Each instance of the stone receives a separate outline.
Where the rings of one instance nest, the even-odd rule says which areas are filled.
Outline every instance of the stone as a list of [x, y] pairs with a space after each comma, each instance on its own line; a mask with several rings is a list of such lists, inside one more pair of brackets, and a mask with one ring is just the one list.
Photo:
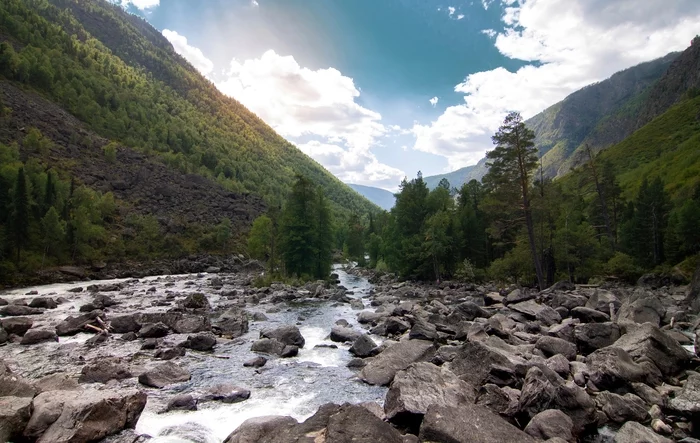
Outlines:
[[32, 299], [28, 306], [34, 308], [53, 309], [57, 308], [58, 305], [55, 300], [49, 297], [38, 297], [33, 299]]
[[106, 390], [82, 390], [78, 391], [50, 391], [39, 394], [32, 402], [33, 413], [24, 432], [25, 436], [40, 443], [84, 443], [98, 440], [121, 431], [126, 428], [133, 428], [146, 404], [146, 394], [135, 390], [110, 391]]
[[362, 334], [359, 332], [354, 330], [353, 328], [340, 326], [337, 325], [332, 327], [331, 331], [330, 336], [331, 341], [338, 342], [353, 342]]
[[556, 337], [546, 336], [541, 336], [535, 344], [535, 348], [540, 350], [548, 357], [558, 354], [561, 354], [569, 360], [575, 360], [576, 358], [577, 350], [576, 345], [568, 341]]
[[691, 372], [680, 392], [675, 397], [670, 400], [668, 405], [670, 409], [689, 416], [700, 415], [700, 373], [695, 372]]
[[208, 310], [210, 309], [210, 305], [209, 301], [205, 295], [201, 293], [194, 293], [188, 295], [182, 302], [182, 306], [187, 309], [197, 309]]
[[125, 315], [110, 317], [110, 325], [112, 328], [112, 332], [121, 334], [131, 332], [137, 332], [140, 330], [141, 326], [138, 316], [138, 314], [129, 314]]
[[421, 422], [429, 406], [434, 405], [449, 407], [457, 407], [463, 404], [473, 403], [476, 398], [476, 393], [474, 387], [461, 380], [450, 371], [427, 362], [418, 362], [410, 365], [404, 370], [398, 372], [394, 378], [386, 395], [384, 409], [387, 419], [391, 421], [400, 427], [404, 427], [417, 433]]
[[217, 342], [216, 337], [211, 334], [199, 334], [192, 336], [188, 336], [187, 340], [180, 345], [180, 346], [194, 350], [198, 351], [207, 352], [212, 351]]
[[120, 358], [108, 357], [96, 360], [84, 366], [81, 371], [81, 374], [78, 380], [81, 383], [106, 383], [111, 380], [121, 380], [129, 378], [133, 376], [128, 367]]
[[21, 397], [34, 397], [36, 394], [36, 389], [32, 382], [20, 376], [10, 373], [5, 373], [4, 375], [0, 375], [0, 397], [8, 396]]
[[520, 430], [486, 408], [478, 405], [464, 404], [458, 407], [452, 408], [434, 405], [429, 407], [420, 428], [419, 441], [424, 442], [444, 443], [469, 442], [492, 443], [535, 443], [534, 438]]
[[480, 388], [476, 404], [487, 407], [493, 412], [501, 416], [508, 417], [513, 417], [518, 413], [519, 407], [519, 403], [520, 391], [509, 387], [502, 387], [489, 383]]
[[533, 300], [525, 301], [509, 305], [507, 306], [511, 309], [515, 311], [523, 314], [529, 318], [535, 319], [540, 312], [547, 308], [552, 309], [545, 305], [539, 304]]
[[208, 389], [201, 399], [203, 401], [218, 401], [224, 403], [236, 403], [244, 401], [250, 398], [251, 392], [250, 390], [230, 384], [218, 384]]
[[174, 411], [193, 411], [197, 410], [197, 401], [192, 395], [188, 394], [181, 394], [173, 397], [169, 400], [165, 408], [165, 412]]
[[285, 430], [298, 424], [294, 418], [287, 416], [262, 416], [248, 419], [245, 421], [224, 440], [224, 443], [257, 443], [263, 441], [264, 437], [276, 435], [286, 435]]
[[516, 366], [522, 365], [524, 374], [525, 361], [514, 356], [508, 356], [505, 352], [496, 349], [485, 343], [477, 342], [468, 342], [458, 349], [451, 361], [446, 363], [446, 367], [473, 386], [481, 386], [487, 383], [492, 383], [501, 386], [513, 384], [518, 377], [516, 373], [518, 369]]
[[186, 353], [185, 348], [178, 346], [174, 347], [155, 350], [157, 351], [154, 354], [154, 358], [162, 360], [171, 360], [178, 357], [184, 356]]
[[589, 353], [601, 348], [612, 345], [620, 338], [620, 327], [616, 324], [609, 321], [604, 323], [587, 323], [579, 324], [574, 327], [574, 337], [579, 349], [585, 354]]
[[22, 433], [31, 416], [31, 411], [32, 397], [23, 397], [7, 396], [5, 397], [0, 397], [0, 442], [22, 441]]
[[388, 335], [400, 335], [409, 330], [411, 328], [411, 324], [397, 317], [388, 317], [384, 323], [385, 333]]
[[13, 317], [0, 320], [3, 329], [9, 334], [13, 334], [18, 336], [22, 336], [33, 326], [33, 322], [30, 318], [22, 317]]
[[297, 346], [291, 345], [286, 345], [282, 350], [281, 354], [280, 352], [280, 357], [285, 358], [289, 358], [297, 356], [299, 352], [299, 348]]
[[353, 343], [349, 350], [350, 353], [358, 357], [364, 358], [369, 356], [374, 355], [377, 345], [368, 334], [361, 334]]
[[602, 391], [596, 397], [596, 403], [611, 421], [618, 423], [623, 423], [629, 421], [645, 422], [648, 418], [648, 414], [647, 407], [643, 400], [634, 394], [628, 393], [623, 396], [606, 391]]
[[657, 434], [650, 429], [634, 421], [629, 421], [622, 426], [615, 435], [613, 442], [616, 443], [672, 443], [674, 441]]
[[551, 438], [558, 437], [569, 442], [576, 442], [572, 434], [573, 422], [567, 415], [560, 411], [555, 409], [549, 409], [539, 413], [532, 418], [523, 431], [536, 439], [541, 440], [547, 440]]
[[143, 324], [139, 330], [138, 335], [142, 338], [161, 338], [167, 336], [171, 329], [165, 324], [161, 322], [156, 323], [151, 323]]
[[20, 344], [25, 345], [32, 345], [40, 343], [49, 341], [56, 342], [58, 341], [58, 337], [54, 331], [42, 329], [31, 329], [25, 333], [20, 342]]
[[437, 326], [433, 324], [421, 319], [417, 319], [411, 328], [409, 332], [409, 339], [429, 340], [430, 341], [437, 340], [438, 338]]
[[243, 310], [232, 308], [223, 313], [213, 325], [214, 330], [219, 334], [228, 336], [232, 338], [236, 338], [241, 336], [248, 332], [249, 328], [249, 324], [247, 316]]
[[244, 362], [243, 365], [245, 367], [249, 367], [258, 368], [263, 367], [267, 363], [267, 359], [266, 358], [261, 356], [257, 356], [257, 357], [251, 359]]
[[377, 356], [372, 359], [362, 370], [359, 377], [364, 381], [373, 385], [389, 385], [398, 371], [405, 369], [412, 363], [431, 360], [435, 353], [435, 348], [431, 342], [420, 340], [405, 340], [391, 345]]
[[143, 343], [141, 347], [141, 350], [151, 350], [155, 349], [159, 346], [159, 342], [158, 339], [154, 338], [147, 338], [143, 340]]
[[274, 339], [263, 338], [254, 342], [251, 347], [251, 351], [257, 352], [276, 355], [280, 355], [284, 349], [285, 345], [278, 340]]
[[[586, 363], [590, 380], [600, 389], [615, 389], [627, 386], [635, 382], [645, 382], [648, 380], [654, 380], [653, 373], [643, 366], [633, 361], [629, 354], [622, 349], [614, 346], [610, 346], [598, 350], [590, 354], [586, 359]], [[656, 382], [661, 382], [657, 378]]]
[[488, 318], [489, 316], [488, 312], [483, 309], [483, 308], [472, 302], [469, 301], [458, 304], [455, 311], [461, 316], [463, 320], [468, 321], [472, 321], [477, 318]]
[[518, 288], [508, 293], [505, 298], [505, 304], [512, 304], [521, 302], [533, 299], [536, 297], [536, 293], [525, 290]]
[[36, 315], [43, 314], [44, 310], [43, 309], [28, 307], [30, 306], [18, 305], [12, 304], [0, 307], [0, 315], [7, 316], [17, 316]]
[[90, 312], [76, 317], [70, 316], [56, 326], [56, 333], [60, 336], [65, 336], [74, 335], [80, 332], [85, 332], [87, 324], [99, 327], [101, 327], [96, 319], [99, 317], [103, 320], [105, 320], [103, 312], [98, 310]]
[[621, 306], [621, 302], [614, 294], [609, 291], [601, 289], [595, 289], [594, 293], [590, 296], [585, 306], [585, 307], [594, 309], [599, 311], [605, 313], [609, 314], [610, 310], [610, 304], [612, 303], [615, 311], [617, 312]]
[[610, 316], [606, 313], [591, 308], [585, 307], [576, 307], [570, 310], [571, 317], [580, 319], [583, 323], [602, 323], [610, 321]]
[[620, 307], [617, 318], [620, 324], [631, 322], [632, 323], [651, 323], [658, 327], [666, 314], [666, 310], [657, 297], [651, 294], [639, 294], [635, 293], [631, 299], [624, 302]]
[[654, 405], [660, 407], [665, 406], [666, 402], [661, 394], [655, 389], [643, 383], [631, 383], [634, 393], [644, 400], [647, 404]]
[[570, 371], [570, 367], [569, 360], [561, 354], [557, 354], [545, 360], [545, 365], [564, 378], [567, 378]]
[[151, 387], [160, 388], [173, 384], [183, 382], [190, 380], [191, 376], [188, 370], [168, 361], [157, 366], [139, 375], [138, 380], [141, 384]]
[[8, 341], [9, 335], [5, 329], [0, 325], [0, 344], [3, 344], [7, 342]]
[[647, 359], [653, 362], [664, 375], [671, 375], [677, 373], [690, 358], [688, 352], [675, 340], [667, 335], [657, 327], [648, 323], [640, 325], [629, 325], [626, 329], [626, 333], [615, 342], [614, 346], [625, 350], [634, 360]]
[[79, 390], [80, 386], [76, 380], [62, 373], [56, 373], [43, 377], [36, 381], [34, 385], [38, 393], [57, 390], [69, 391], [72, 390]]
[[272, 329], [263, 329], [260, 333], [260, 338], [275, 339], [286, 345], [293, 345], [303, 349], [305, 341], [298, 328], [292, 325], [286, 325]]

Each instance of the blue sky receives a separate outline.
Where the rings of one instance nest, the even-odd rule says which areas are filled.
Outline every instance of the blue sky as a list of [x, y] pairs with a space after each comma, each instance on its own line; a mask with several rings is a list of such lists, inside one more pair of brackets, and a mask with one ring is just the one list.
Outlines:
[[277, 131], [346, 182], [395, 189], [404, 176], [413, 177], [419, 169], [425, 176], [451, 171], [477, 162], [491, 147], [490, 138], [507, 112], [515, 109], [528, 118], [584, 86], [606, 78], [617, 71], [686, 47], [694, 35], [700, 33], [700, 0], [220, 0], [120, 0], [127, 9], [146, 18], [168, 38], [176, 49], [225, 93], [244, 103]]

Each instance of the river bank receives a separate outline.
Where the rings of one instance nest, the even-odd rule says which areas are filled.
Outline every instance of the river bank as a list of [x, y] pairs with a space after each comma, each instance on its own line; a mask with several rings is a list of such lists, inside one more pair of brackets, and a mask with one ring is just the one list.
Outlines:
[[416, 284], [337, 267], [338, 286], [316, 281], [298, 289], [279, 284], [257, 289], [250, 284], [261, 271], [242, 268], [233, 273], [206, 273], [122, 279], [21, 288], [0, 293], [2, 321], [5, 335], [0, 372], [0, 428], [34, 441], [175, 442], [289, 442], [324, 436], [326, 442], [501, 441], [579, 441], [628, 443], [640, 438], [661, 442], [697, 438], [700, 388], [699, 360], [693, 354], [693, 333], [700, 321], [683, 306], [685, 287], [578, 287], [561, 283], [543, 292], [444, 282], [439, 285]]

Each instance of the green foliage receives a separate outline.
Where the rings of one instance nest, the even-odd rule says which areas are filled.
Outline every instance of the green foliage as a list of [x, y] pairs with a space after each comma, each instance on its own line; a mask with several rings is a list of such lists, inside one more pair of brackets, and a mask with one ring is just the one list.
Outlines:
[[107, 144], [102, 148], [105, 158], [111, 163], [115, 163], [117, 158], [116, 153], [117, 155], [117, 145], [115, 142], [111, 142]]
[[614, 256], [606, 263], [604, 269], [607, 274], [613, 276], [620, 278], [630, 283], [634, 283], [642, 274], [642, 269], [635, 264], [633, 258], [628, 255], [621, 252], [616, 252]]
[[476, 277], [476, 270], [474, 266], [467, 257], [462, 262], [458, 267], [455, 276], [456, 279], [465, 282], [474, 282]]
[[52, 144], [50, 140], [44, 137], [42, 133], [36, 128], [31, 127], [28, 131], [23, 141], [23, 146], [28, 152], [35, 153], [41, 156], [45, 156]]
[[364, 228], [357, 214], [353, 214], [348, 220], [347, 233], [345, 244], [347, 251], [347, 255], [350, 260], [357, 261], [360, 266], [365, 266]]
[[271, 258], [274, 247], [273, 221], [267, 215], [263, 214], [254, 221], [248, 237], [248, 252], [253, 258], [267, 262]]

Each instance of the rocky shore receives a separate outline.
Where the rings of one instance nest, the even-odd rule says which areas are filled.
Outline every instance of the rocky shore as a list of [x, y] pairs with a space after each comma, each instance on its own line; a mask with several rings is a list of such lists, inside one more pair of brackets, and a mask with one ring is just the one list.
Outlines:
[[[686, 286], [589, 287], [560, 283], [544, 291], [444, 282], [438, 286], [408, 283], [362, 273], [376, 284], [361, 295], [351, 288], [318, 282], [295, 288], [279, 284], [257, 289], [250, 284], [259, 272], [237, 262], [235, 271], [210, 269], [208, 273], [68, 284], [0, 294], [0, 441], [78, 442], [215, 441], [187, 421], [186, 415], [240, 404], [241, 409], [268, 394], [270, 386], [257, 380], [299, 370], [302, 377], [282, 385], [294, 390], [289, 397], [308, 395], [301, 383], [324, 368], [308, 363], [312, 351], [337, 356], [351, 376], [331, 370], [315, 387], [319, 392], [332, 391], [334, 401], [295, 417], [284, 415], [254, 415], [226, 433], [225, 442], [535, 442], [697, 442], [700, 437], [700, 359], [692, 352], [700, 318], [684, 305]], [[173, 413], [178, 424], [149, 435], [143, 419]], [[322, 339], [310, 341], [310, 332], [319, 329]], [[270, 410], [284, 411], [283, 405], [270, 405]], [[336, 316], [320, 316], [333, 308]]]

